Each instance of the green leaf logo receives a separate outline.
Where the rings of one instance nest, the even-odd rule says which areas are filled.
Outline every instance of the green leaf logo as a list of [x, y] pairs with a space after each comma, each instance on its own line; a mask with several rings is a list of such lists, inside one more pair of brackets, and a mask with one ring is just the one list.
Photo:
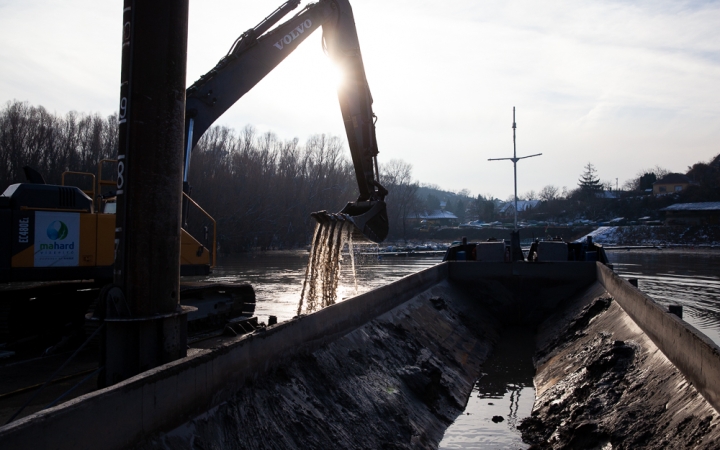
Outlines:
[[54, 221], [47, 227], [47, 236], [52, 240], [63, 240], [67, 237], [68, 233], [68, 227], [64, 222], [60, 221]]

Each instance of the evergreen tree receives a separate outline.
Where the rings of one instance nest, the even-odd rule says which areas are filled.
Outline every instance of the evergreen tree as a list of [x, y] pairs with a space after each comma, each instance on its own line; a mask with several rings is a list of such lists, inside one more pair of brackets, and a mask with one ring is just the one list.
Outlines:
[[458, 218], [458, 219], [461, 223], [465, 222], [466, 218], [466, 209], [465, 204], [461, 198], [459, 199], [458, 199], [453, 211], [454, 213]]
[[436, 196], [432, 194], [428, 194], [425, 201], [425, 207], [428, 212], [430, 212], [435, 211], [440, 209], [440, 199]]
[[644, 191], [648, 189], [652, 189], [653, 183], [657, 181], [658, 177], [653, 173], [649, 172], [642, 175], [639, 179], [639, 190]]
[[603, 188], [602, 184], [597, 176], [597, 171], [590, 161], [585, 167], [578, 184], [582, 192], [587, 194], [592, 193], [601, 192]]

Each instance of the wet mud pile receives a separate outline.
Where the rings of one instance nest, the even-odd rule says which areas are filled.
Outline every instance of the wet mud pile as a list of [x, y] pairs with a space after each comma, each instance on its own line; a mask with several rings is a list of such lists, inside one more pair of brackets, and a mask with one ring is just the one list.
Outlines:
[[141, 448], [191, 449], [436, 449], [446, 429], [463, 410], [475, 382], [497, 336], [493, 322], [483, 322], [489, 315], [463, 309], [477, 307], [457, 299], [463, 295], [445, 283], [440, 284], [350, 333], [312, 352], [301, 352], [254, 380], [247, 382], [243, 388], [221, 405], [177, 430], [144, 444]]
[[531, 416], [520, 425], [524, 440], [538, 449], [652, 449], [685, 448], [717, 449], [720, 438], [717, 413], [612, 299], [595, 286], [594, 297], [581, 309], [556, 315], [545, 321], [538, 335], [538, 349], [535, 357], [537, 398]]

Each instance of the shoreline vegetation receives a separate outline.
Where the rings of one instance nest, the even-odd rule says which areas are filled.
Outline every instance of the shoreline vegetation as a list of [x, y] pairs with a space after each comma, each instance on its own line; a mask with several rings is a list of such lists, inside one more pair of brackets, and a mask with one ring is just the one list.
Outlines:
[[[523, 246], [532, 236], [533, 232], [538, 239], [548, 239], [558, 236], [567, 241], [583, 240], [588, 235], [592, 235], [594, 241], [611, 250], [655, 251], [660, 250], [672, 252], [706, 251], [712, 254], [720, 253], [720, 226], [699, 226], [693, 227], [671, 226], [655, 226], [635, 225], [637, 226], [567, 228], [565, 233], [559, 233], [540, 235], [538, 229], [520, 229]], [[421, 256], [432, 256], [429, 252], [444, 251], [452, 242], [459, 241], [465, 236], [470, 242], [484, 241], [491, 237], [509, 240], [510, 229], [493, 229], [473, 230], [449, 228], [429, 236], [425, 239], [389, 240], [380, 245], [368, 242], [354, 242], [354, 252], [364, 254], [396, 252], [414, 254]], [[221, 258], [245, 255], [250, 256], [267, 253], [276, 255], [285, 254], [296, 257], [308, 256], [309, 246], [305, 248], [289, 249], [255, 247], [246, 252], [220, 254]]]
[[[302, 249], [309, 245], [316, 225], [309, 213], [322, 210], [337, 211], [358, 196], [356, 179], [343, 138], [321, 134], [312, 135], [302, 144], [299, 139], [282, 139], [272, 132], [259, 133], [251, 124], [241, 129], [214, 126], [204, 135], [193, 152], [189, 180], [192, 187], [191, 195], [217, 222], [217, 240], [221, 253], [233, 254], [263, 249]], [[679, 175], [657, 166], [640, 171], [618, 189], [618, 183], [604, 181], [591, 162], [586, 165], [575, 187], [546, 186], [538, 192], [530, 191], [520, 195], [518, 220], [535, 226], [521, 229], [522, 240], [559, 237], [565, 240], [574, 240], [594, 231], [590, 224], [625, 224], [629, 226], [607, 227], [595, 237], [596, 242], [617, 245], [720, 245], [720, 225], [679, 227], [650, 225], [663, 223], [661, 209], [676, 203], [720, 202], [720, 159], [719, 155], [707, 162], [698, 162]], [[14, 183], [25, 182], [22, 166], [29, 166], [40, 172], [49, 184], [59, 184], [64, 171], [96, 173], [98, 160], [115, 158], [118, 143], [117, 117], [73, 112], [63, 115], [48, 112], [44, 107], [13, 100], [0, 109], [0, 174], [0, 191]], [[411, 164], [401, 160], [382, 158], [379, 169], [380, 181], [390, 192], [386, 200], [390, 227], [388, 242], [421, 245], [428, 242], [449, 243], [466, 236], [469, 240], [509, 239], [509, 225], [514, 214], [511, 199], [503, 201], [490, 194], [472, 195], [468, 189], [453, 192], [413, 179]], [[653, 195], [653, 183], [671, 174], [689, 181], [681, 190]], [[203, 236], [211, 221], [190, 209], [187, 230], [194, 236]], [[474, 229], [456, 227], [479, 220], [489, 225], [504, 224], [505, 228]], [[111, 178], [114, 167], [107, 166], [103, 179]], [[68, 184], [88, 189], [78, 181], [69, 180]]]

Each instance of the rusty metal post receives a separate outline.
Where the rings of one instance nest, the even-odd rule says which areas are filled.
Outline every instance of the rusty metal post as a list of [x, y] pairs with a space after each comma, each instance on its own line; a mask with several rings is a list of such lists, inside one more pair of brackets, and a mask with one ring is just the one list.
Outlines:
[[186, 356], [186, 315], [179, 304], [181, 208], [188, 11], [188, 0], [124, 0], [123, 16], [121, 92], [119, 115], [119, 137], [114, 284], [103, 290], [100, 300], [106, 307], [106, 341], [104, 354], [105, 384], [112, 384], [154, 367]]

